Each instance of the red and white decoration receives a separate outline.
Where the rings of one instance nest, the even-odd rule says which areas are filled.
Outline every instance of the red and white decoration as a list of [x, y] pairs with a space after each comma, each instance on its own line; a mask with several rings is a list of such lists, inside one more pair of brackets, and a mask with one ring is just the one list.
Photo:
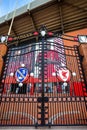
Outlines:
[[66, 81], [70, 81], [71, 76], [70, 71], [66, 68], [60, 68], [59, 71], [58, 77], [59, 81], [66, 82]]

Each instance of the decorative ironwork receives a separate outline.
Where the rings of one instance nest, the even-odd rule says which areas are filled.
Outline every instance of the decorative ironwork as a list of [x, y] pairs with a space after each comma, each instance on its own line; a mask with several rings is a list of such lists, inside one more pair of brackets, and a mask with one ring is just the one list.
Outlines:
[[[62, 41], [59, 37], [58, 39], [53, 38], [46, 40], [43, 36], [41, 42], [29, 44], [27, 40], [26, 45], [11, 48], [9, 47], [6, 60], [5, 62], [5, 66], [2, 79], [1, 81], [0, 88], [2, 89], [0, 97], [0, 125], [2, 126], [7, 125], [5, 126], [12, 125], [21, 125], [37, 126], [70, 125], [87, 125], [87, 100], [86, 85], [85, 83], [81, 65], [77, 46], [73, 47], [68, 46], [64, 46]], [[27, 80], [23, 82], [23, 86], [18, 86], [18, 84], [14, 77], [13, 73], [21, 66], [21, 63], [25, 65], [29, 72], [29, 76]], [[60, 67], [65, 67], [70, 71], [71, 75], [71, 79], [65, 82], [59, 80], [58, 75], [58, 71]], [[85, 97], [84, 95], [85, 92]]]

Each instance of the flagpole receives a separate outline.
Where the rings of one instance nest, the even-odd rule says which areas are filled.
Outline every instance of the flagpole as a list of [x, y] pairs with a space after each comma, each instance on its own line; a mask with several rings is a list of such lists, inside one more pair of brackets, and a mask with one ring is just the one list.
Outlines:
[[8, 37], [10, 35], [12, 27], [14, 20], [16, 11], [17, 5], [17, 0], [16, 1], [15, 8], [13, 14], [13, 15], [10, 26], [8, 32]]

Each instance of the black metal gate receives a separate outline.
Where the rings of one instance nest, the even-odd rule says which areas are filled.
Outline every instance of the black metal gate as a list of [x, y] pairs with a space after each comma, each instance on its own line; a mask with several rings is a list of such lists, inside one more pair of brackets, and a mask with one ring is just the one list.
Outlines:
[[[56, 38], [50, 39], [48, 41], [43, 38], [42, 37], [42, 41], [37, 43], [32, 43], [25, 42], [27, 43], [26, 45], [10, 48], [8, 50], [4, 71], [2, 79], [0, 86], [1, 97], [0, 110], [0, 125], [2, 126], [7, 125], [5, 126], [12, 125], [38, 126], [67, 125], [87, 125], [87, 99], [86, 86], [84, 80], [82, 69], [80, 61], [80, 57], [78, 51], [78, 47], [76, 46], [72, 47], [68, 46], [64, 46], [63, 44], [59, 44], [62, 42], [60, 38]], [[19, 67], [24, 67], [28, 69], [29, 73], [28, 79], [22, 84], [16, 81], [15, 77], [15, 73], [18, 68], [21, 68]], [[58, 79], [59, 71], [62, 69], [67, 69], [69, 70], [70, 80], [66, 81], [62, 81]]]

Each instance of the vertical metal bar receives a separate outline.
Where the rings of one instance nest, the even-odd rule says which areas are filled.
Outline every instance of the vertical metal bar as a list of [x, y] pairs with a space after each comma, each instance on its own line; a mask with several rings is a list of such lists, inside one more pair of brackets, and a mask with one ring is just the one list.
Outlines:
[[[82, 63], [80, 58], [79, 49], [78, 51], [78, 46], [75, 46], [75, 53], [77, 61], [78, 67], [78, 69], [81, 80], [85, 85], [85, 89], [87, 89], [86, 86], [86, 81], [84, 75], [83, 68], [82, 67]], [[79, 107], [82, 113], [83, 114], [79, 116], [83, 116], [82, 117], [84, 119], [86, 114], [84, 114], [84, 108], [82, 102], [80, 102], [81, 107], [80, 105]], [[83, 96], [86, 108], [87, 111], [87, 109], [86, 102], [85, 97], [86, 96]], [[78, 55], [77, 57], [76, 52], [76, 50]], [[83, 119], [84, 123], [85, 125], [85, 120], [84, 121]], [[81, 66], [81, 70], [79, 69]], [[83, 92], [84, 94], [84, 90], [83, 88]], [[80, 62], [80, 65], [79, 67], [79, 63]], [[78, 60], [80, 61], [78, 63]], [[81, 117], [79, 118], [80, 120]], [[82, 74], [82, 78], [81, 76]], [[84, 79], [84, 83], [83, 81]], [[80, 73], [81, 72], [83, 73]], [[79, 91], [80, 91], [80, 90], [79, 89]], [[79, 97], [79, 99], [80, 99], [80, 98]], [[78, 58], [78, 59], [77, 59], [77, 58]]]
[[41, 111], [42, 109], [41, 114], [41, 124], [44, 125], [45, 125], [45, 117], [44, 104], [44, 37], [42, 37], [42, 66], [41, 64], [42, 68], [42, 102]]

